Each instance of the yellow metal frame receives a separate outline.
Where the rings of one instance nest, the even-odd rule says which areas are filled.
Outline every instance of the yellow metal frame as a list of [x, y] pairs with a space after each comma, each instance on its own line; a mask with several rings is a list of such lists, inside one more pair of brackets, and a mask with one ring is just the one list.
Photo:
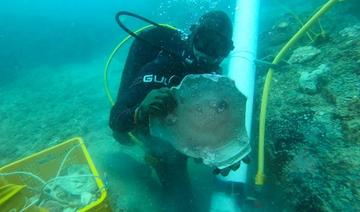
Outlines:
[[[69, 157], [69, 162], [65, 163], [67, 164], [72, 162], [71, 157], [78, 162], [87, 164], [96, 182], [98, 188], [101, 193], [100, 197], [95, 201], [77, 211], [84, 212], [93, 212], [98, 211], [105, 212], [112, 211], [110, 206], [107, 201], [107, 192], [103, 181], [99, 178], [99, 174], [91, 157], [81, 137], [75, 137], [62, 143], [46, 149], [14, 162], [0, 168], [0, 173], [9, 173], [19, 171], [27, 171], [39, 176], [44, 179], [48, 180], [56, 175], [57, 169], [60, 165], [67, 151], [77, 145], [79, 145]], [[21, 185], [26, 183], [24, 179], [18, 176], [6, 176], [4, 177], [0, 177], [0, 182], [8, 184], [16, 184]]]
[[8, 200], [9, 200], [23, 190], [26, 186], [24, 185], [7, 184], [3, 186], [0, 186], [0, 198], [1, 196], [0, 203], [0, 209], [2, 205], [6, 204]]

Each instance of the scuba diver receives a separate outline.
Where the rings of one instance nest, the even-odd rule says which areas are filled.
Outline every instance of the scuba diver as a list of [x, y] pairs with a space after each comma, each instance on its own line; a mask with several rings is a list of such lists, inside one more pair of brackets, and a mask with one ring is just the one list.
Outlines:
[[[197, 24], [192, 25], [190, 29], [191, 33], [187, 37], [180, 31], [158, 26], [147, 30], [137, 35], [130, 48], [123, 71], [117, 98], [115, 105], [111, 109], [109, 124], [113, 132], [114, 138], [122, 144], [129, 144], [128, 132], [134, 133], [143, 143], [152, 159], [152, 164], [163, 187], [166, 201], [172, 209], [167, 208], [166, 211], [196, 211], [192, 195], [187, 169], [187, 157], [176, 150], [169, 143], [160, 141], [150, 136], [149, 129], [149, 116], [164, 116], [176, 107], [176, 102], [170, 91], [170, 87], [177, 86], [186, 75], [212, 73], [221, 74], [220, 64], [233, 48], [232, 35], [232, 22], [225, 12], [219, 11], [211, 11], [201, 16]], [[230, 168], [224, 171], [218, 169], [214, 171], [225, 175], [229, 172]], [[238, 168], [240, 163], [230, 169], [234, 170]]]

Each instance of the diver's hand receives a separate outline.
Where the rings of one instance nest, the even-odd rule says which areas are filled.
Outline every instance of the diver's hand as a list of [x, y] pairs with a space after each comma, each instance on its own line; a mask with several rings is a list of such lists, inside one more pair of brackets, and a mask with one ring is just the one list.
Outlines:
[[216, 168], [213, 170], [213, 174], [217, 175], [220, 174], [223, 176], [227, 176], [231, 170], [234, 171], [235, 171], [240, 167], [241, 161], [247, 164], [250, 162], [250, 158], [251, 157], [247, 156], [240, 161], [227, 167], [222, 169]]
[[148, 93], [144, 100], [142, 101], [140, 105], [136, 110], [136, 116], [135, 118], [137, 122], [143, 124], [147, 125], [148, 123], [148, 117], [151, 115], [157, 116], [168, 113], [176, 107], [176, 101], [169, 88], [165, 88], [155, 89]]

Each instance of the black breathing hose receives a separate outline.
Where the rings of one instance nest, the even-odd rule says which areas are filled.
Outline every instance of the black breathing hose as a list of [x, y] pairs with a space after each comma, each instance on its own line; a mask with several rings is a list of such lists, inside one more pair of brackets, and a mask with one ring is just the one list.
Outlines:
[[159, 24], [146, 18], [130, 12], [124, 11], [120, 11], [115, 15], [115, 19], [118, 25], [126, 32], [130, 35], [137, 39], [141, 40], [141, 41], [145, 42], [154, 47], [159, 47], [157, 46], [145, 39], [139, 36], [128, 28], [121, 22], [120, 17], [123, 16], [129, 16], [134, 17], [148, 23], [157, 27], [161, 27], [164, 28]]
[[124, 11], [120, 11], [115, 15], [115, 19], [118, 25], [126, 32], [130, 35], [137, 39], [142, 41], [146, 43], [155, 48], [158, 48], [178, 58], [184, 59], [182, 55], [170, 49], [163, 47], [165, 46], [160, 46], [156, 45], [149, 41], [143, 38], [132, 31], [123, 24], [120, 19], [121, 16], [130, 16], [138, 19], [148, 23], [154, 26], [166, 29], [169, 29], [169, 27], [165, 27], [157, 23], [139, 15], [130, 12]]

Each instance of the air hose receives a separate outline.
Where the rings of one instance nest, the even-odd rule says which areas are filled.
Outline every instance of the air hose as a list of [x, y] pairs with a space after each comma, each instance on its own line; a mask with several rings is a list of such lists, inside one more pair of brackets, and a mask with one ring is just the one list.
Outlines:
[[[264, 147], [265, 131], [266, 111], [267, 107], [271, 81], [272, 80], [272, 76], [274, 69], [270, 68], [267, 73], [263, 90], [261, 105], [259, 127], [259, 135], [258, 158], [258, 168], [255, 180], [255, 184], [260, 186], [264, 184], [264, 177], [265, 179], [264, 170]], [[318, 19], [334, 6], [338, 2], [343, 0], [330, 0], [324, 4], [307, 22], [285, 45], [280, 51], [275, 58], [271, 64], [277, 65], [282, 59], [293, 45], [308, 31], [310, 27], [318, 21]]]

